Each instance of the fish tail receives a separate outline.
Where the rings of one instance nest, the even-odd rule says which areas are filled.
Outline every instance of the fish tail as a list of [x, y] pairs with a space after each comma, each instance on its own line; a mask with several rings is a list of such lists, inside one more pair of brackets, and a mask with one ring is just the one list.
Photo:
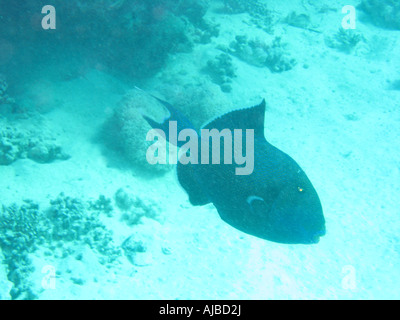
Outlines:
[[[141, 111], [142, 116], [153, 129], [161, 129], [166, 135], [167, 141], [171, 142], [169, 138], [169, 132], [170, 122], [175, 121], [177, 124], [177, 131], [179, 132], [185, 129], [191, 129], [195, 130], [194, 127], [187, 117], [186, 117], [169, 103], [160, 99], [155, 96], [151, 95], [154, 98], [164, 106], [168, 110], [169, 114], [161, 123], [154, 120], [149, 117], [142, 112]], [[178, 148], [180, 146], [178, 142]]]

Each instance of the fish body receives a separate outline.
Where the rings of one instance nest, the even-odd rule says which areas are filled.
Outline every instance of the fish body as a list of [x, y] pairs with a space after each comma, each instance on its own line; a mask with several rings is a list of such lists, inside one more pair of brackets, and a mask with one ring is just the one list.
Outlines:
[[[220, 132], [225, 129], [233, 130], [254, 130], [253, 148], [254, 152], [254, 167], [250, 175], [236, 175], [237, 164], [233, 163], [205, 164], [199, 163], [178, 164], [177, 170], [179, 182], [186, 192], [192, 205], [199, 206], [211, 203], [215, 206], [222, 220], [241, 231], [260, 238], [275, 242], [289, 244], [316, 244], [325, 233], [325, 221], [321, 204], [317, 192], [303, 170], [290, 156], [273, 146], [265, 139], [264, 130], [265, 100], [260, 104], [251, 108], [236, 110], [223, 115], [208, 123], [203, 129], [215, 129]], [[176, 121], [180, 130], [189, 127], [193, 128], [187, 119], [166, 102], [159, 100], [168, 110], [171, 115], [160, 124], [144, 116], [151, 126], [166, 131], [168, 121]], [[221, 138], [220, 147], [220, 155], [224, 152], [225, 140]], [[247, 141], [243, 136], [242, 142], [246, 145]], [[199, 145], [201, 145], [201, 136], [199, 136]], [[183, 146], [182, 141], [178, 146]]]

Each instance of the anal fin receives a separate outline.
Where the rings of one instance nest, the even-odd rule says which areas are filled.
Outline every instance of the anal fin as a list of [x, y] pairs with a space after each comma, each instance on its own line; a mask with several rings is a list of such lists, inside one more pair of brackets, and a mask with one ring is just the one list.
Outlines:
[[179, 182], [188, 194], [190, 203], [195, 206], [200, 206], [205, 205], [211, 202], [207, 194], [199, 181], [195, 174], [195, 169], [193, 164], [189, 164], [185, 165], [178, 163], [177, 169], [178, 177]]

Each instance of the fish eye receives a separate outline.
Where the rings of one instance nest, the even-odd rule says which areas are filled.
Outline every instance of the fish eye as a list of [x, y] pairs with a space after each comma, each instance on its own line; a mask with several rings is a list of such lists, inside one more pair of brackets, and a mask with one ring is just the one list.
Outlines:
[[305, 189], [301, 187], [299, 187], [297, 188], [300, 193], [304, 192]]

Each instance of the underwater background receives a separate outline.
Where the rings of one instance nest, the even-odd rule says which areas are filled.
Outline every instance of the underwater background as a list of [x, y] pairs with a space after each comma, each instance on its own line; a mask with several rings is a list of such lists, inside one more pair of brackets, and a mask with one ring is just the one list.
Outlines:
[[[0, 0], [0, 299], [400, 299], [400, 287], [400, 2], [395, 0], [294, 0], [288, 1], [256, 0], [129, 0], [12, 1]], [[266, 98], [265, 135], [267, 140], [294, 158], [306, 172], [318, 192], [324, 210], [327, 232], [317, 245], [286, 245], [263, 240], [241, 232], [222, 221], [213, 205], [192, 206], [177, 179], [175, 165], [151, 165], [146, 161], [148, 123], [142, 118], [142, 111], [154, 112], [151, 100], [136, 86], [173, 104], [198, 128], [211, 119], [231, 110], [252, 106]], [[347, 5], [356, 8], [356, 28], [345, 29], [342, 24], [348, 13], [341, 10]], [[55, 29], [43, 27], [43, 20], [50, 11], [41, 11], [47, 4], [56, 9]]]

